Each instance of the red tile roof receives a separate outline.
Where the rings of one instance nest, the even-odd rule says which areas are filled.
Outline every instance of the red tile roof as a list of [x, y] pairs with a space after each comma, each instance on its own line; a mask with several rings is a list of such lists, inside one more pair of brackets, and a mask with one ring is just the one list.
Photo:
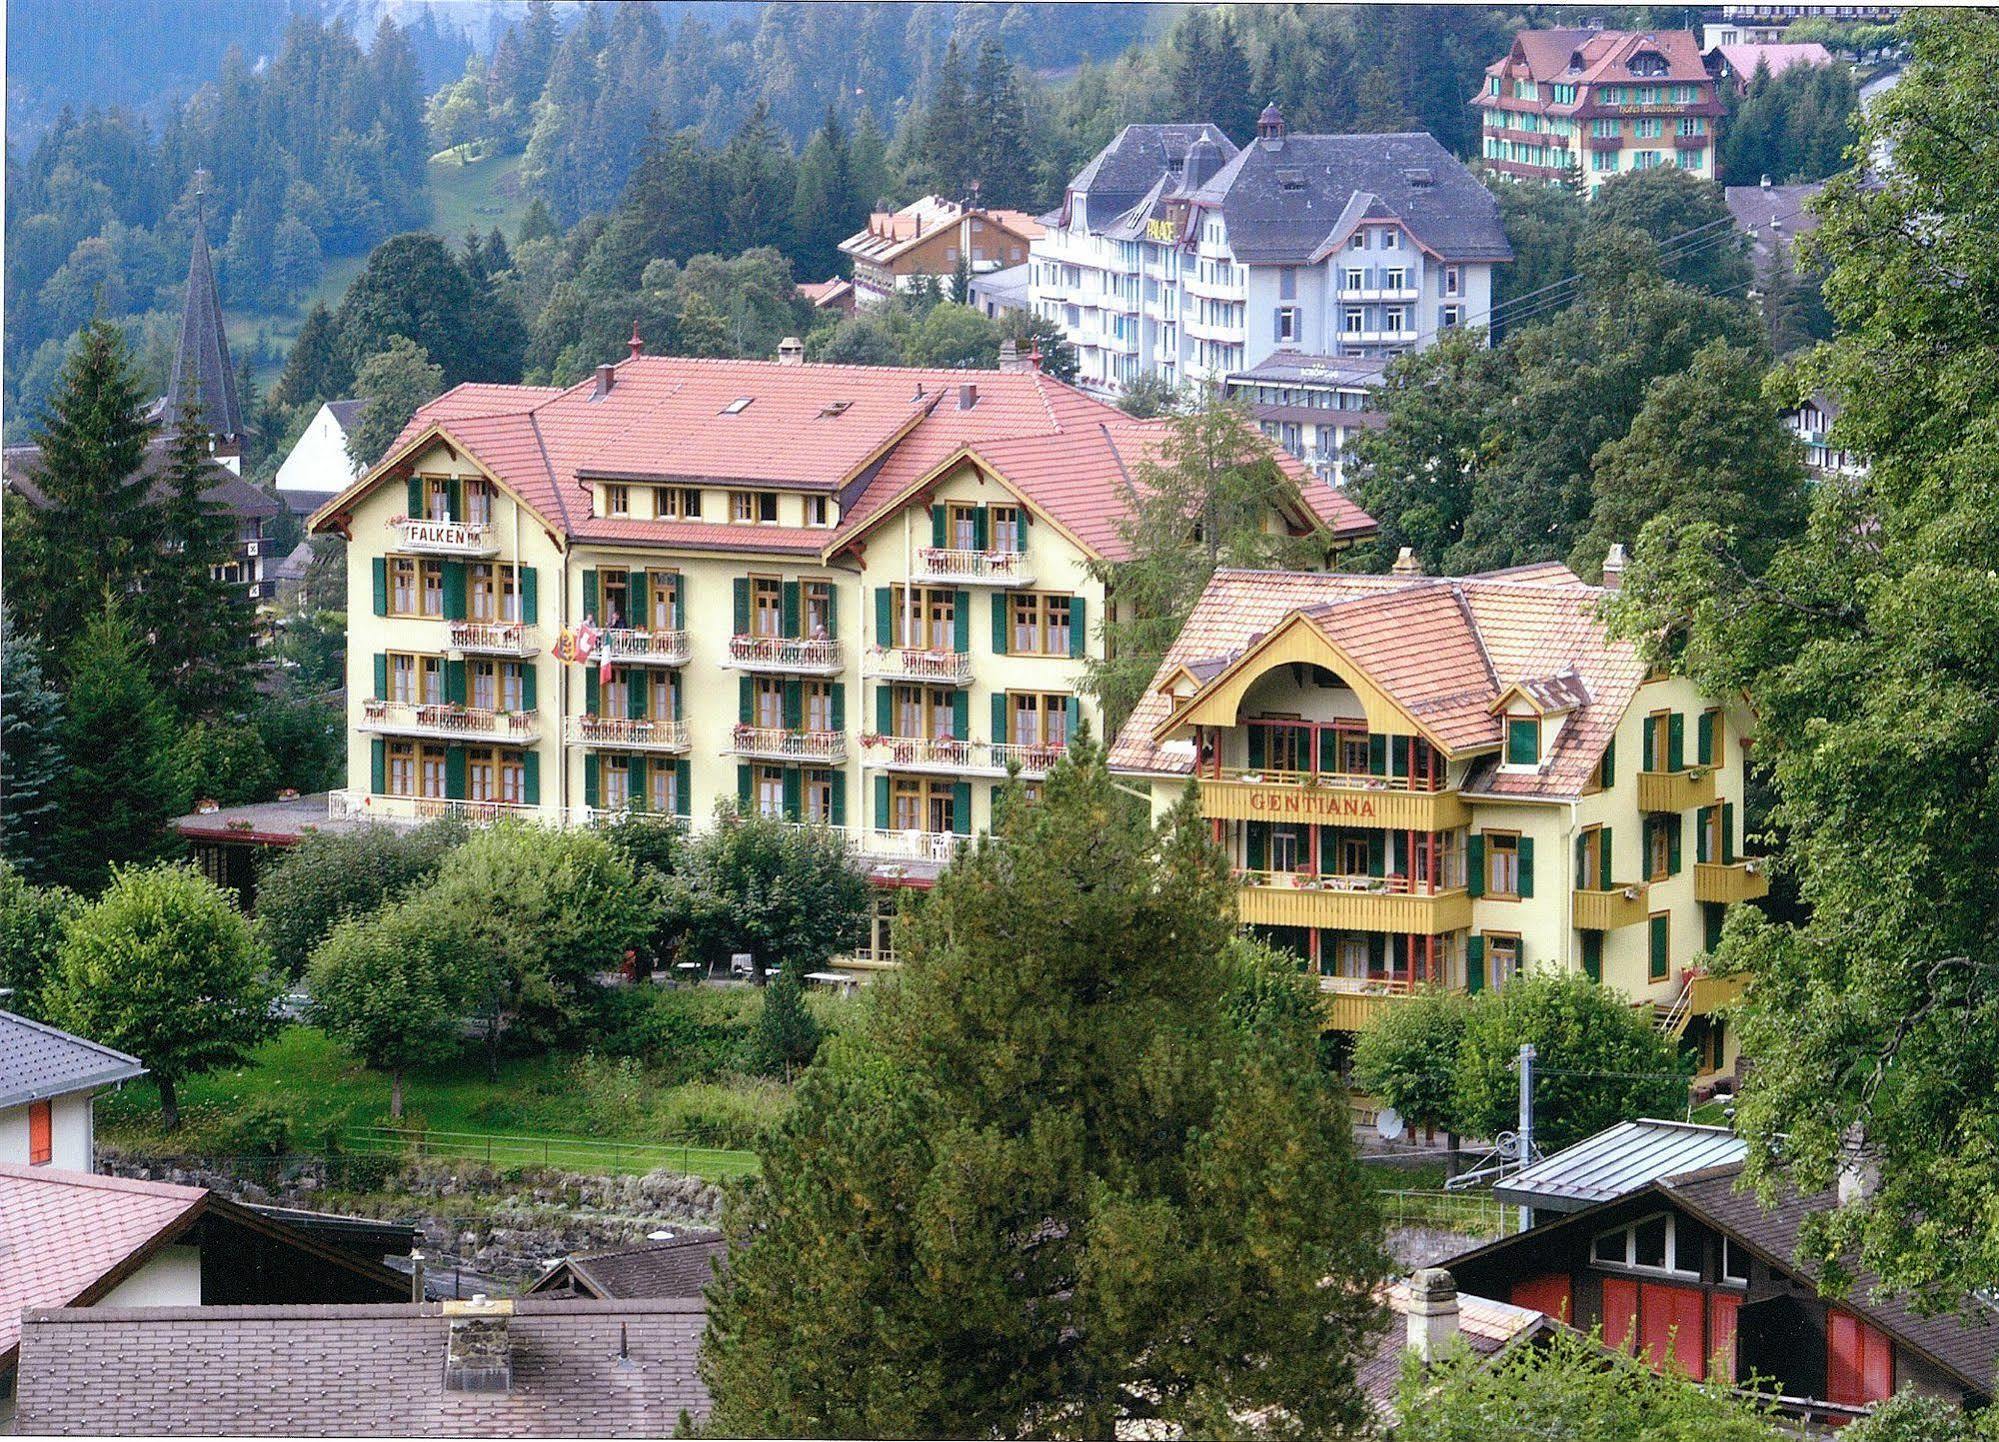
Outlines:
[[1488, 765], [1473, 774], [1466, 789], [1477, 794], [1555, 797], [1579, 794], [1647, 670], [1631, 643], [1609, 640], [1598, 612], [1602, 589], [1585, 585], [1565, 567], [1551, 564], [1457, 578], [1221, 570], [1212, 578], [1148, 690], [1116, 738], [1111, 755], [1113, 766], [1145, 772], [1188, 774], [1193, 766], [1190, 746], [1153, 738], [1176, 708], [1161, 687], [1170, 674], [1183, 667], [1207, 685], [1224, 667], [1294, 614], [1314, 625], [1417, 721], [1454, 752], [1498, 745], [1502, 724], [1491, 705], [1515, 683], [1547, 690], [1559, 676], [1563, 699], [1574, 704], [1547, 761], [1536, 771], [1502, 771]]
[[[1581, 84], [1628, 81], [1679, 82], [1709, 80], [1695, 36], [1687, 30], [1620, 31], [1575, 29], [1537, 29], [1518, 32], [1515, 43], [1530, 77], [1537, 82], [1558, 81]], [[1656, 51], [1667, 61], [1668, 70], [1663, 76], [1636, 76], [1627, 68], [1631, 58], [1642, 50]], [[1511, 60], [1511, 55], [1487, 68], [1489, 73], [1500, 73]], [[1570, 70], [1571, 57], [1580, 51], [1583, 64], [1579, 70]]]
[[[358, 492], [409, 462], [401, 452], [436, 427], [553, 525], [573, 537], [685, 548], [833, 555], [941, 466], [967, 452], [982, 460], [1034, 507], [1107, 559], [1122, 555], [1117, 522], [1128, 512], [1128, 477], [1164, 440], [1167, 422], [1141, 422], [1038, 371], [997, 372], [640, 356], [616, 365], [610, 390], [600, 395], [595, 377], [566, 389], [464, 384], [422, 408]], [[591, 517], [591, 480], [618, 479], [667, 484], [754, 485], [841, 492], [841, 523], [833, 531]], [[1344, 539], [1367, 533], [1374, 525], [1359, 508], [1273, 447], [1312, 512]], [[327, 509], [351, 504], [352, 491]]]

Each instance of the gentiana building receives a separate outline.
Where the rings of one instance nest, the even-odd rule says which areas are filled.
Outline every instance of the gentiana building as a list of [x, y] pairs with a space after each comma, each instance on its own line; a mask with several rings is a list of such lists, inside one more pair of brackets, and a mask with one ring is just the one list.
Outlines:
[[[1120, 558], [1133, 483], [1166, 435], [1021, 363], [999, 373], [807, 365], [791, 342], [776, 363], [634, 356], [568, 389], [464, 384], [421, 409], [380, 463], [316, 516], [313, 528], [349, 539], [348, 784], [331, 799], [334, 816], [408, 821], [447, 813], [584, 825], [639, 812], [706, 825], [720, 801], [772, 817], [840, 827], [884, 884], [923, 884], [989, 817], [1010, 768], [1032, 787], [1095, 709], [1082, 688], [1088, 660], [1101, 654], [1106, 590], [1096, 566]], [[1285, 459], [1298, 487], [1271, 528], [1325, 536], [1329, 553], [1374, 528], [1344, 497]], [[602, 632], [603, 650], [584, 665], [563, 659], [586, 623]]]
[[[1459, 578], [1427, 578], [1405, 562], [1390, 576], [1224, 570], [1215, 576], [1113, 748], [1112, 767], [1150, 788], [1161, 813], [1197, 778], [1202, 811], [1240, 878], [1239, 916], [1317, 974], [1335, 1028], [1358, 1031], [1426, 983], [1476, 993], [1543, 966], [1579, 971], [1650, 1007], [1660, 1029], [1694, 1046], [1706, 1072], [1733, 1065], [1735, 1043], [1717, 1014], [1735, 988], [1700, 968], [1729, 905], [1766, 893], [1761, 863], [1743, 853], [1741, 807], [1750, 715], [1740, 701], [1705, 696], [1689, 681], [1651, 671], [1629, 643], [1608, 639], [1599, 610], [1604, 594], [1556, 563]], [[1605, 577], [1619, 579], [1622, 555], [1614, 552]]]

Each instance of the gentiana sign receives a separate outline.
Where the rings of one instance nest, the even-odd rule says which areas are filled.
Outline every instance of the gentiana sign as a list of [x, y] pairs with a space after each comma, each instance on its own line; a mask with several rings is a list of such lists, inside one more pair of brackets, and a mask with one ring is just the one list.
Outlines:
[[1377, 815], [1376, 797], [1287, 788], [1260, 788], [1250, 792], [1247, 804], [1250, 811], [1265, 814], [1334, 819], [1373, 820]]

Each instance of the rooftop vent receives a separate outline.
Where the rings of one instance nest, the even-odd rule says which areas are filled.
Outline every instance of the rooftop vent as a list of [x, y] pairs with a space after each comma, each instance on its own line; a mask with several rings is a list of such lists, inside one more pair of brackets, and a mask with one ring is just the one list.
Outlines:
[[835, 400], [826, 404], [819, 413], [821, 417], [836, 417], [846, 412], [850, 407], [852, 402], [848, 400]]
[[1417, 167], [1404, 170], [1405, 179], [1412, 188], [1421, 189], [1430, 188], [1434, 183], [1434, 172], [1428, 167]]
[[1391, 569], [1393, 574], [1402, 575], [1422, 575], [1426, 573], [1423, 563], [1416, 555], [1412, 547], [1406, 546], [1400, 548], [1398, 555]]
[[1628, 565], [1628, 557], [1625, 545], [1620, 542], [1613, 544], [1609, 547], [1602, 566], [1602, 584], [1605, 589], [1615, 591], [1621, 589], [1623, 578]]
[[976, 406], [978, 399], [978, 390], [975, 383], [961, 383], [958, 387], [958, 409], [962, 411], [970, 410]]
[[777, 351], [777, 359], [780, 364], [794, 365], [802, 363], [804, 355], [804, 347], [802, 341], [796, 336], [786, 336], [780, 341]]
[[749, 407], [752, 402], [753, 398], [749, 397], [738, 397], [727, 404], [719, 413], [725, 415], [734, 415], [742, 412]]

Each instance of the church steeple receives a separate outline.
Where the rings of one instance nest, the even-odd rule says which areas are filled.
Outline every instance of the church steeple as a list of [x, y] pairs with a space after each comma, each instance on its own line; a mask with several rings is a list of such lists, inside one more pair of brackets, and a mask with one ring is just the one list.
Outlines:
[[239, 455], [245, 432], [206, 235], [201, 196], [199, 191], [181, 328], [170, 384], [161, 416], [163, 428], [170, 433], [178, 423], [185, 398], [197, 396], [205, 428], [213, 437], [217, 456]]

